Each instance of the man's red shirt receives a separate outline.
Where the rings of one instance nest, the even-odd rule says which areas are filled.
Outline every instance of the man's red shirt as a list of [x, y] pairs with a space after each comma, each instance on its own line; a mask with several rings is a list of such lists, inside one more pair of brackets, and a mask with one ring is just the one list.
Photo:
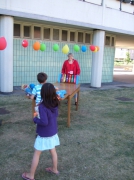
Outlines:
[[77, 60], [73, 59], [73, 63], [71, 64], [70, 65], [68, 60], [65, 60], [62, 68], [62, 73], [65, 74], [70, 74], [71, 71], [71, 75], [73, 72], [73, 75], [80, 75], [80, 67]]

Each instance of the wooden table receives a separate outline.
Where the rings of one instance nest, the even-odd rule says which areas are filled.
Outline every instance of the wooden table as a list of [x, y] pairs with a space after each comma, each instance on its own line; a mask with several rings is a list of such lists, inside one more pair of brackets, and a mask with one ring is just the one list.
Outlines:
[[63, 100], [68, 99], [68, 114], [67, 123], [67, 127], [70, 127], [70, 119], [71, 105], [71, 100], [74, 95], [77, 94], [77, 101], [76, 110], [78, 110], [79, 96], [80, 88], [80, 84], [76, 85], [77, 84], [62, 83], [54, 83], [54, 86], [58, 87], [59, 90], [66, 90], [67, 92], [67, 93], [63, 99], [60, 100]]
[[[80, 84], [75, 85], [77, 84], [65, 83], [55, 83], [52, 85], [56, 86], [59, 90], [66, 90], [67, 92], [67, 94], [60, 100], [64, 100], [67, 99], [68, 101], [68, 114], [67, 123], [67, 127], [70, 127], [70, 120], [71, 104], [71, 100], [74, 95], [77, 94], [77, 101], [76, 110], [78, 110], [79, 96], [80, 88]], [[34, 114], [35, 100], [32, 100], [32, 115]]]

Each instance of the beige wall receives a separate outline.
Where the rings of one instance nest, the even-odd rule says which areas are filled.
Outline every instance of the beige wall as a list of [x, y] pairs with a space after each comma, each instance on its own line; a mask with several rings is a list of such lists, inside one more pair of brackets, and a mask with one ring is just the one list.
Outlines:
[[130, 49], [134, 49], [134, 36], [126, 35], [117, 35], [116, 38], [116, 47], [118, 47]]

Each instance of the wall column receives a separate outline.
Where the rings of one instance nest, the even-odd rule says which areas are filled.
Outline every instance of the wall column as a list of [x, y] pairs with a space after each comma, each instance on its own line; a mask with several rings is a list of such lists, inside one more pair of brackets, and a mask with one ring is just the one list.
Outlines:
[[5, 38], [7, 42], [7, 46], [5, 50], [0, 51], [0, 91], [5, 93], [12, 92], [13, 90], [13, 24], [14, 20], [13, 17], [3, 15], [3, 16], [0, 17], [0, 37], [5, 37]]
[[92, 56], [92, 62], [91, 77], [91, 87], [101, 87], [102, 72], [103, 60], [104, 44], [105, 40], [104, 42], [105, 38], [105, 31], [99, 30], [94, 30], [93, 37], [93, 45], [99, 46], [100, 50], [99, 51], [95, 53], [93, 51]]

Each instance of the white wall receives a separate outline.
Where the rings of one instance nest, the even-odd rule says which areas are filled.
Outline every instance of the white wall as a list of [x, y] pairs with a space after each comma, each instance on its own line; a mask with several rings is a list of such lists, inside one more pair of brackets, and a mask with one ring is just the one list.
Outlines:
[[[107, 0], [106, 2], [106, 6], [111, 8], [119, 10], [120, 6], [120, 1], [118, 0], [119, 1], [115, 0]], [[133, 13], [134, 11], [134, 6], [128, 3], [122, 3], [121, 8], [122, 6], [122, 11], [130, 13]]]
[[[77, 0], [55, 0], [57, 1], [51, 0], [39, 0], [41, 1], [33, 0], [16, 0], [0, 0], [0, 8], [8, 10], [17, 11], [21, 14], [21, 12], [23, 12], [31, 14], [35, 14], [45, 16], [47, 16], [49, 21], [52, 18], [57, 18], [65, 21], [63, 22], [66, 23], [70, 23], [67, 21], [70, 21], [72, 25], [75, 21], [75, 25], [83, 23], [85, 23], [85, 26], [90, 27], [95, 29], [95, 27], [99, 29], [111, 31], [119, 32], [127, 31], [124, 33], [133, 34], [134, 36], [134, 15], [117, 10], [109, 8], [106, 8], [106, 6], [113, 7], [115, 8], [119, 6], [115, 6], [120, 3], [119, 2], [115, 0], [105, 0], [105, 2], [104, 7], [97, 5]], [[123, 6], [130, 9], [134, 7], [134, 6], [129, 5], [125, 4]], [[91, 1], [93, 0], [88, 0]]]
[[96, 4], [101, 5], [102, 1], [103, 0], [84, 0], [87, 2]]
[[105, 8], [107, 9], [105, 9], [104, 22], [104, 26], [109, 27], [114, 27], [118, 29], [123, 30], [130, 31], [134, 33], [134, 15], [129, 15], [131, 14], [121, 12], [114, 9]]

